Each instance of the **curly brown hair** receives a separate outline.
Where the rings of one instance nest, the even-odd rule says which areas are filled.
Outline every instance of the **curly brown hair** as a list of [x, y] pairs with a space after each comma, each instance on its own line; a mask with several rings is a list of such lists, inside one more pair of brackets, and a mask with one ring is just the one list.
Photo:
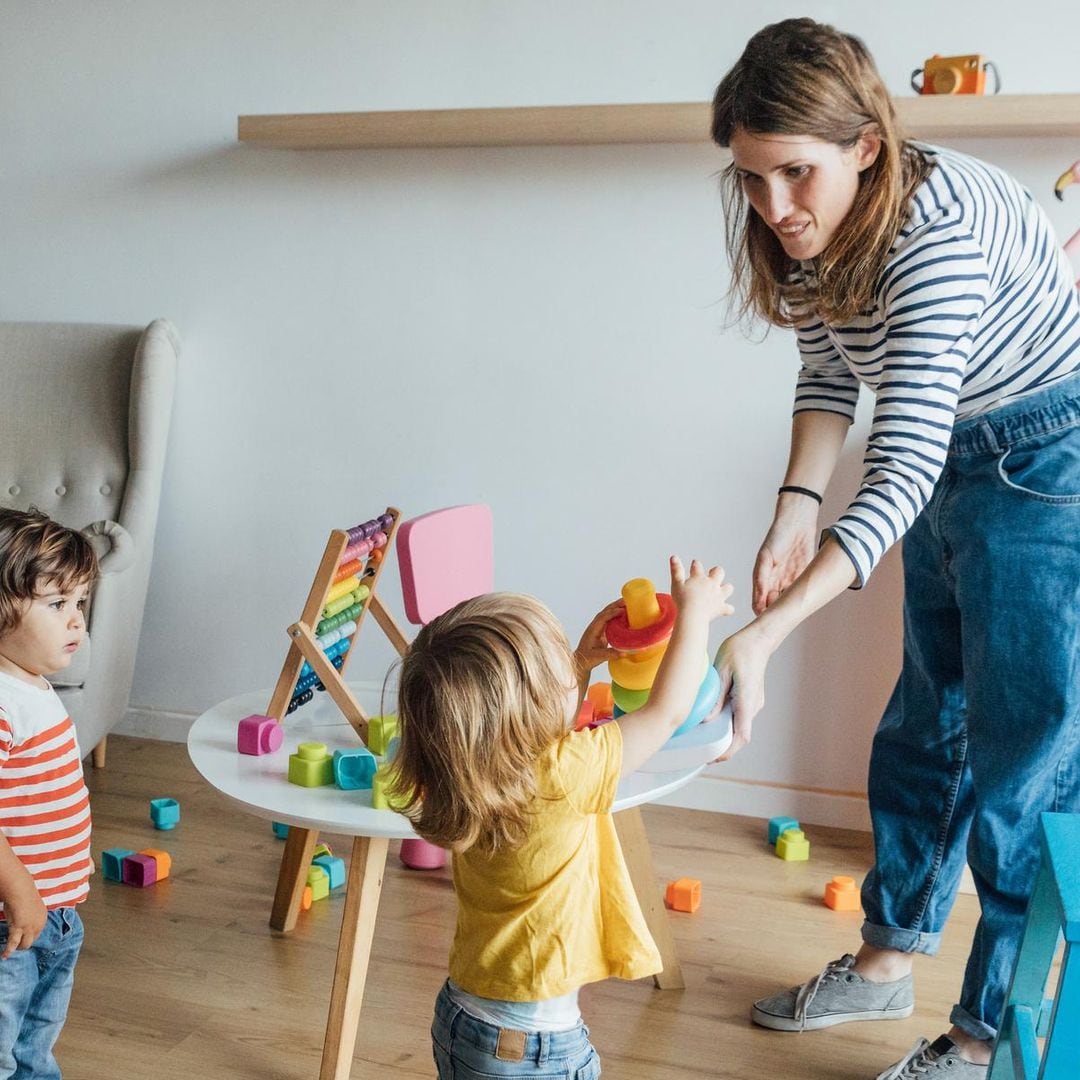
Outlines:
[[18, 626], [27, 604], [48, 585], [65, 594], [80, 585], [93, 583], [98, 573], [97, 558], [89, 540], [79, 532], [61, 525], [32, 506], [27, 512], [0, 507], [0, 636], [5, 635]]

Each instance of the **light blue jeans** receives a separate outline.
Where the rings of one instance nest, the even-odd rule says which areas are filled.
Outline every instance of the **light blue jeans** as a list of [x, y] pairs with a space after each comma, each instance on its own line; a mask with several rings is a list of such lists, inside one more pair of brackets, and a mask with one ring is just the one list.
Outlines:
[[[84, 936], [82, 922], [75, 908], [49, 910], [45, 927], [29, 950], [16, 950], [7, 960], [0, 960], [0, 1080], [60, 1080], [61, 1073], [52, 1052], [66, 1017], [74, 976], [74, 970]], [[8, 932], [7, 923], [0, 921], [0, 953], [6, 947]]]
[[583, 1023], [570, 1030], [550, 1033], [523, 1033], [506, 1031], [472, 1016], [453, 1002], [444, 987], [437, 998], [432, 1028], [433, 1050], [439, 1080], [497, 1080], [527, 1077], [533, 1080], [594, 1080], [602, 1075], [599, 1059], [589, 1040], [588, 1030]]
[[965, 859], [971, 867], [982, 907], [959, 999], [950, 1021], [975, 1038], [993, 1038], [1001, 1018], [1039, 857], [1039, 811], [1080, 811], [1080, 378], [1074, 375], [1056, 386], [955, 426], [945, 468], [931, 499], [904, 539], [904, 656], [902, 672], [875, 737], [870, 765], [869, 793], [877, 860], [863, 886], [864, 941], [879, 947], [934, 954], [955, 897]]

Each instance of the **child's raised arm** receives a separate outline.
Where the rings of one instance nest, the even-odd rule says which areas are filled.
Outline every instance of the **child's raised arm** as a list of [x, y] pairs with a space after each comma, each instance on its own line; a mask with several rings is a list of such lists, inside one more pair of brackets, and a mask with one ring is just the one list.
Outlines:
[[723, 569], [715, 566], [706, 572], [699, 560], [693, 560], [687, 573], [678, 557], [671, 556], [671, 593], [678, 611], [672, 634], [647, 701], [641, 708], [618, 719], [623, 735], [622, 777], [630, 774], [651, 757], [689, 715], [700, 686], [703, 660], [707, 663], [708, 627], [713, 618], [733, 613], [734, 608], [726, 602], [734, 586], [724, 583]]

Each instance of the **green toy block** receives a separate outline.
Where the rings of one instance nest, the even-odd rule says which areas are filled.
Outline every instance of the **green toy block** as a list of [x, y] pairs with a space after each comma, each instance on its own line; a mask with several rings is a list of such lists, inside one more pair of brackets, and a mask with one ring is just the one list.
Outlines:
[[791, 828], [784, 831], [777, 840], [776, 849], [777, 856], [786, 861], [805, 861], [809, 859], [810, 845], [801, 829]]
[[333, 784], [332, 756], [328, 753], [324, 743], [301, 743], [296, 753], [289, 757], [288, 774], [289, 782], [300, 786], [313, 787], [329, 785]]
[[382, 756], [386, 754], [391, 740], [397, 735], [398, 723], [396, 715], [388, 715], [384, 716], [374, 716], [369, 720], [367, 744], [370, 751], [377, 756]]
[[330, 877], [322, 866], [311, 866], [307, 874], [306, 883], [312, 890], [312, 901], [318, 901], [328, 897], [330, 889]]
[[393, 777], [393, 772], [390, 766], [383, 764], [377, 770], [372, 781], [372, 809], [399, 809], [402, 804], [399, 800], [392, 800], [388, 795], [386, 789], [389, 785]]
[[312, 860], [313, 864], [318, 858], [326, 856], [331, 858], [334, 854], [328, 844], [321, 842], [318, 843], [313, 852]]

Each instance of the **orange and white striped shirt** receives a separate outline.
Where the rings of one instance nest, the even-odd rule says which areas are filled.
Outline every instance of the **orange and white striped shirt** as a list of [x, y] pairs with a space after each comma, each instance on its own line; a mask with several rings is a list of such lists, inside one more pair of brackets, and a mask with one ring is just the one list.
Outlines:
[[30, 872], [47, 909], [67, 907], [84, 901], [89, 889], [91, 815], [75, 728], [62, 701], [51, 687], [38, 687], [0, 671], [0, 829], [15, 854]]

